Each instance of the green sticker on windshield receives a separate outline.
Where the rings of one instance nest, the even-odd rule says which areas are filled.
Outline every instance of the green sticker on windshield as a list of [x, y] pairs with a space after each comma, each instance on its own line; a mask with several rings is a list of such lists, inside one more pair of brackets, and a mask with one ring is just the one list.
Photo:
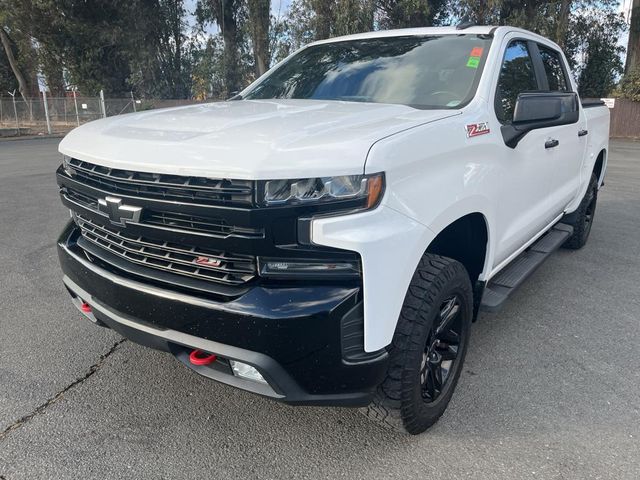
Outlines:
[[480, 57], [469, 57], [468, 61], [466, 65], [468, 67], [477, 69], [479, 65], [480, 61]]

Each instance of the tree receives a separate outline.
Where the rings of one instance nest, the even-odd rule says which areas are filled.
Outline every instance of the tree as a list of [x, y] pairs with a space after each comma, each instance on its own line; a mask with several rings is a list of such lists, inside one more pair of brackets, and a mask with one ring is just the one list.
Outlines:
[[331, 26], [334, 21], [335, 7], [335, 0], [309, 0], [312, 8], [315, 14], [314, 22], [315, 38], [317, 40], [328, 39], [331, 35]]
[[565, 46], [570, 13], [572, 2], [571, 0], [561, 0], [560, 5], [554, 41], [562, 48]]
[[374, 30], [374, 19], [376, 7], [376, 0], [339, 0], [335, 3], [334, 10], [334, 16], [332, 32], [332, 36], [346, 35]]
[[0, 38], [10, 67], [15, 77], [18, 84], [18, 89], [24, 100], [27, 101], [27, 97], [29, 93], [29, 88], [16, 59], [13, 53], [13, 49], [8, 35], [3, 26], [0, 26]]
[[29, 32], [29, 23], [23, 20], [18, 14], [19, 6], [7, 0], [0, 0], [0, 42], [4, 55], [17, 84], [19, 92], [24, 99], [38, 94], [37, 67], [36, 57]]
[[6, 56], [5, 51], [0, 42], [0, 95], [6, 92], [11, 92], [18, 89], [18, 85], [17, 81]]
[[633, 0], [630, 19], [629, 39], [628, 43], [625, 70], [627, 74], [631, 73], [635, 70], [640, 68], [640, 0]]
[[141, 96], [154, 96], [174, 98], [189, 98], [191, 94], [191, 70], [193, 63], [185, 33], [186, 24], [185, 20], [186, 12], [182, 0], [145, 0], [132, 3], [129, 14], [132, 24], [132, 32], [124, 45], [128, 53], [131, 72], [128, 82]]
[[314, 40], [316, 36], [314, 22], [315, 14], [310, 4], [310, 0], [293, 0], [289, 8], [285, 21], [285, 29], [287, 32], [292, 49], [294, 50]]
[[241, 33], [239, 28], [245, 14], [243, 0], [198, 0], [196, 12], [196, 16], [201, 24], [212, 22], [216, 23], [220, 29], [222, 34], [224, 45], [222, 63], [223, 63], [224, 83], [227, 97], [241, 89], [242, 77], [240, 67], [240, 44], [242, 40]]
[[193, 97], [199, 100], [203, 100], [207, 98], [224, 98], [226, 92], [223, 77], [223, 64], [219, 61], [223, 56], [224, 45], [220, 34], [207, 38], [204, 48], [196, 49], [193, 54], [192, 83], [192, 89]]
[[337, 36], [359, 33], [374, 30], [376, 13], [378, 8], [377, 0], [295, 0], [291, 5], [286, 23], [290, 34], [292, 48], [296, 48], [311, 41]]
[[257, 77], [263, 74], [268, 70], [270, 63], [270, 53], [269, 46], [270, 40], [269, 33], [269, 29], [271, 21], [270, 8], [271, 0], [248, 0], [248, 9], [254, 60], [255, 64], [255, 70]]
[[640, 66], [625, 74], [620, 84], [620, 93], [622, 97], [636, 102], [640, 102]]
[[580, 62], [575, 70], [578, 76], [579, 93], [583, 97], [599, 98], [608, 96], [613, 90], [623, 69], [621, 58], [624, 48], [619, 45], [617, 40], [626, 27], [624, 20], [614, 9], [612, 4], [607, 11], [600, 7], [592, 6], [574, 16], [569, 29], [571, 33], [567, 40], [571, 51], [575, 51]]
[[446, 2], [439, 0], [377, 0], [377, 7], [381, 14], [381, 24], [385, 29], [432, 26], [443, 14], [446, 7]]

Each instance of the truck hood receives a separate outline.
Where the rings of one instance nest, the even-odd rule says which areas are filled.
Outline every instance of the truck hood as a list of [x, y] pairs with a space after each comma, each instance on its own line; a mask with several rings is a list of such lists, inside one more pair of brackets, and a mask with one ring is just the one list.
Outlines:
[[310, 100], [243, 100], [203, 104], [123, 115], [92, 122], [75, 129], [62, 140], [59, 149], [63, 154], [108, 167], [156, 173], [256, 180], [269, 179], [341, 175], [362, 173], [369, 149], [376, 141], [404, 130], [458, 114], [450, 110], [420, 110], [400, 105]]

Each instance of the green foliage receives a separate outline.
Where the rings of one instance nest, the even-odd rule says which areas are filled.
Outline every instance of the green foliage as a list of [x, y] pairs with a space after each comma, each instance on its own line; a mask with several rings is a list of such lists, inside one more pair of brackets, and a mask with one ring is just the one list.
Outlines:
[[[625, 26], [617, 12], [617, 0], [293, 0], [285, 13], [267, 16], [270, 0], [101, 0], [0, 0], [0, 25], [11, 37], [12, 50], [33, 95], [37, 92], [36, 74], [42, 75], [51, 93], [60, 94], [71, 85], [77, 86], [83, 94], [95, 95], [102, 88], [109, 95], [128, 95], [131, 89], [140, 97], [187, 98], [223, 98], [244, 87], [267, 67], [282, 59], [299, 47], [316, 39], [380, 29], [449, 24], [468, 17], [480, 24], [508, 24], [525, 28], [552, 39], [562, 46], [579, 79], [581, 94], [592, 96], [606, 95], [613, 89], [621, 71], [619, 38]], [[14, 90], [17, 81], [0, 48], [0, 91]], [[637, 80], [624, 79], [625, 91], [637, 84]], [[188, 25], [188, 19], [195, 16], [196, 26]], [[195, 12], [186, 10], [195, 3]]]
[[430, 3], [441, 3], [439, 2], [429, 2], [425, 0], [378, 0], [377, 6], [382, 14], [380, 21], [382, 28], [398, 28], [428, 26], [432, 25], [432, 19], [431, 15], [432, 9]]
[[608, 7], [601, 5], [593, 5], [582, 10], [580, 15], [573, 16], [569, 30], [568, 50], [579, 62], [574, 71], [578, 79], [579, 94], [586, 98], [598, 98], [605, 97], [611, 94], [623, 69], [621, 58], [624, 48], [618, 44], [618, 39], [625, 29], [626, 25], [622, 16], [616, 12], [614, 5], [610, 2]]
[[624, 98], [626, 98], [633, 101], [640, 102], [640, 67], [636, 67], [635, 69], [625, 75], [620, 83], [619, 90], [619, 95]]
[[186, 12], [182, 0], [95, 0], [89, 2], [78, 0], [0, 0], [0, 17], [7, 28], [35, 51], [31, 55], [19, 52], [22, 63], [31, 58], [36, 64], [30, 70], [43, 72], [48, 88], [55, 94], [63, 94], [65, 81], [78, 87], [81, 92], [94, 95], [102, 88], [109, 94], [127, 94], [132, 88], [143, 95], [167, 96], [182, 98], [190, 95], [190, 66], [184, 32]]

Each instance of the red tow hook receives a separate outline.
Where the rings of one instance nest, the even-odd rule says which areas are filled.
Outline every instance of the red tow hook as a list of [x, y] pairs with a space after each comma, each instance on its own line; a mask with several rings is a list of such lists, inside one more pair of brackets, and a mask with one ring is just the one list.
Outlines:
[[191, 364], [199, 366], [208, 365], [216, 361], [217, 357], [215, 354], [211, 354], [198, 349], [191, 351], [189, 356], [189, 360]]
[[82, 302], [81, 305], [81, 311], [85, 313], [91, 313], [92, 311], [91, 307], [88, 303], [84, 302]]

